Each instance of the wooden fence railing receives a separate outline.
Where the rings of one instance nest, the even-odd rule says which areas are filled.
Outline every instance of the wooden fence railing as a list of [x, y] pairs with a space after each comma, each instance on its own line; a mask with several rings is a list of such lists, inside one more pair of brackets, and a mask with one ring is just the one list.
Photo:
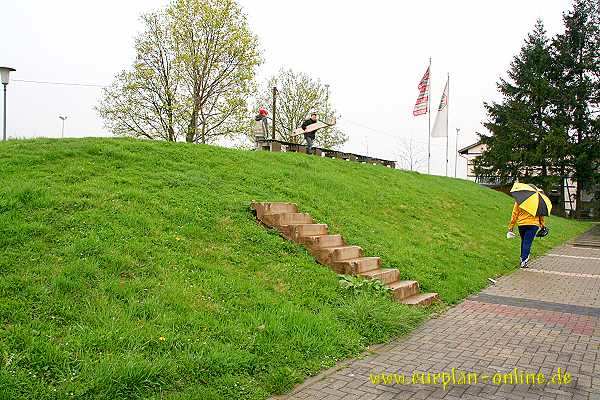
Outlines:
[[[395, 168], [395, 161], [388, 160], [345, 152], [317, 147], [313, 147], [313, 151], [316, 156], [340, 159], [357, 162], [370, 164], [381, 165], [391, 168]], [[262, 150], [276, 152], [282, 152], [280, 151], [306, 153], [307, 146], [303, 144], [294, 143], [271, 139], [257, 139], [257, 149]]]

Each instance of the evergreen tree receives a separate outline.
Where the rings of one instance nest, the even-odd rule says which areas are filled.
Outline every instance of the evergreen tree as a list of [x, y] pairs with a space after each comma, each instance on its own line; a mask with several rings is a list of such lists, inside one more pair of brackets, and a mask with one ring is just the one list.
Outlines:
[[557, 160], [561, 173], [571, 175], [578, 184], [576, 197], [579, 212], [581, 204], [581, 193], [583, 188], [589, 188], [600, 181], [600, 121], [599, 117], [600, 107], [600, 4], [596, 1], [575, 0], [572, 10], [563, 14], [565, 34], [557, 35], [552, 44], [553, 68], [552, 80], [556, 88], [554, 101], [556, 110], [555, 119], [555, 126], [559, 127], [556, 137], [562, 137], [558, 142], [564, 146], [565, 150], [563, 157]]
[[546, 188], [553, 182], [550, 171], [552, 161], [548, 156], [556, 140], [551, 134], [554, 130], [552, 117], [553, 105], [551, 101], [553, 90], [551, 79], [552, 63], [548, 40], [542, 21], [538, 20], [532, 32], [528, 35], [520, 52], [513, 60], [507, 73], [509, 80], [501, 79], [497, 86], [503, 98], [499, 103], [484, 104], [488, 114], [488, 121], [483, 125], [493, 134], [489, 136], [480, 134], [480, 140], [487, 147], [482, 156], [475, 160], [475, 174], [480, 177], [491, 176], [499, 178], [505, 183], [509, 183], [517, 179], [535, 182]]

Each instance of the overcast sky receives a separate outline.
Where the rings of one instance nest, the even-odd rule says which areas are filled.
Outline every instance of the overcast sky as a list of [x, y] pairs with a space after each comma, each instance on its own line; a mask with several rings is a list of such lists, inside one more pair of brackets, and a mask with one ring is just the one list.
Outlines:
[[[441, 1], [239, 0], [247, 14], [251, 28], [259, 36], [265, 62], [258, 70], [261, 82], [281, 68], [289, 68], [306, 73], [330, 85], [330, 97], [342, 118], [337, 121], [350, 138], [344, 150], [396, 160], [395, 152], [403, 139], [412, 138], [427, 149], [427, 115], [412, 117], [412, 110], [418, 94], [417, 86], [432, 57], [432, 108], [436, 110], [448, 72], [450, 76], [449, 124], [450, 170], [453, 175], [456, 128], [461, 128], [458, 148], [474, 143], [486, 117], [482, 102], [497, 100], [496, 81], [505, 75], [511, 61], [538, 18], [542, 18], [550, 36], [562, 30], [561, 13], [571, 7], [569, 0]], [[41, 1], [21, 0], [3, 3], [0, 27], [0, 65], [16, 68], [8, 88], [8, 132], [11, 137], [60, 137], [62, 127], [58, 115], [67, 115], [65, 137], [110, 136], [93, 108], [97, 103], [102, 89], [92, 86], [63, 86], [25, 83], [14, 80], [27, 80], [104, 85], [110, 84], [115, 74], [131, 65], [134, 57], [133, 39], [141, 29], [138, 18], [141, 13], [164, 7], [168, 0]], [[445, 138], [433, 138], [431, 173], [444, 174]], [[459, 158], [459, 176], [465, 176], [465, 161]]]

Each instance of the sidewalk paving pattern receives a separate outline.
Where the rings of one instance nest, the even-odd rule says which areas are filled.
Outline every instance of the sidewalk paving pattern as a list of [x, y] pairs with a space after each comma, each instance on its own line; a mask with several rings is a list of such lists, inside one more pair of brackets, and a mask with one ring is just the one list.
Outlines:
[[[581, 400], [600, 399], [600, 246], [600, 226], [530, 264], [531, 270], [520, 270], [499, 279], [497, 283], [424, 324], [405, 338], [377, 347], [372, 355], [347, 362], [308, 380], [282, 399], [334, 400], [339, 399], [440, 399]], [[442, 373], [450, 373], [454, 367], [457, 376], [444, 387]], [[476, 373], [471, 383], [459, 380], [459, 372]], [[524, 380], [527, 374], [543, 374], [544, 380]], [[379, 376], [380, 382], [373, 383]]]

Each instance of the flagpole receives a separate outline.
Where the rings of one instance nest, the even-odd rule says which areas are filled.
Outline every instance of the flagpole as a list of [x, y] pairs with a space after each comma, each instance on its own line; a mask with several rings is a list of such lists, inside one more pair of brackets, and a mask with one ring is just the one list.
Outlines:
[[449, 81], [449, 72], [447, 82], [448, 88], [446, 100], [446, 107], [448, 107], [446, 114], [447, 119], [446, 124], [446, 130], [447, 128], [446, 137], [446, 168], [445, 175], [448, 176], [449, 150], [448, 151], [449, 143], [448, 145], [449, 139], [449, 134], [448, 130], [449, 130], [448, 124], [449, 118], [449, 94], [450, 90]]
[[432, 89], [431, 82], [431, 56], [429, 59], [429, 66], [428, 68], [429, 72], [428, 105], [427, 110], [428, 108], [428, 169], [427, 173], [430, 174], [430, 170], [431, 148], [431, 109], [430, 105], [431, 93], [431, 87]]
[[457, 166], [458, 148], [458, 140], [460, 129], [461, 128], [456, 128], [456, 132], [455, 149], [455, 155], [454, 153], [455, 161], [455, 178], [457, 178]]

